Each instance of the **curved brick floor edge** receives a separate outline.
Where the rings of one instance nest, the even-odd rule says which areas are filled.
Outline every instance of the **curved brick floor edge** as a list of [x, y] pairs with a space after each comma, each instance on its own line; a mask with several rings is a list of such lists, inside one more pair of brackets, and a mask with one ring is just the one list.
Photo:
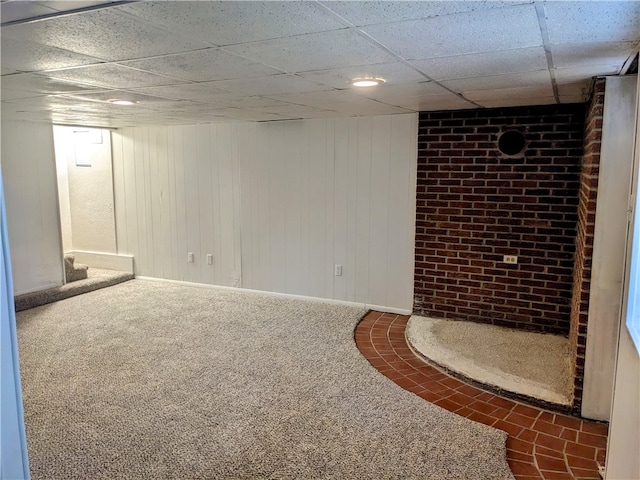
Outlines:
[[357, 347], [370, 364], [396, 384], [428, 401], [459, 415], [508, 432], [507, 448], [508, 462], [517, 480], [600, 479], [598, 464], [604, 465], [608, 429], [607, 425], [553, 412], [500, 396], [468, 384], [430, 365], [414, 354], [406, 342], [405, 331], [409, 316], [371, 311], [366, 315], [356, 328], [354, 335]]

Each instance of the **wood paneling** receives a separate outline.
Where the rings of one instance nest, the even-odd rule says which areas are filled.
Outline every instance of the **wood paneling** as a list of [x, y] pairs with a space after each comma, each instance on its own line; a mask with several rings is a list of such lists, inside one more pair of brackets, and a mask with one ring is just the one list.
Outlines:
[[[135, 254], [136, 274], [219, 285], [240, 285], [246, 288], [355, 302], [411, 310], [412, 298], [417, 117], [408, 115], [357, 118], [322, 119], [269, 123], [127, 128], [114, 133], [114, 173], [119, 253]], [[335, 264], [343, 265], [343, 276], [333, 276]], [[196, 263], [187, 264], [187, 252], [194, 252]], [[214, 255], [214, 265], [206, 265], [206, 254]]]
[[4, 180], [6, 211], [12, 262], [14, 291], [16, 295], [63, 285], [62, 247], [52, 125], [27, 122], [2, 121], [2, 168]]

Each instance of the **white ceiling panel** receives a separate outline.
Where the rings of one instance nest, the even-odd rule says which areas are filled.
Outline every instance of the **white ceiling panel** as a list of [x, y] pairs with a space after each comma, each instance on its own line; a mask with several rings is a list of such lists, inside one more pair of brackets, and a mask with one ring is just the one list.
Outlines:
[[520, 5], [506, 8], [496, 8], [397, 23], [363, 27], [364, 31], [404, 58], [409, 60], [494, 51], [537, 46], [542, 45], [542, 38], [534, 5]]
[[592, 65], [610, 65], [615, 64], [622, 66], [627, 59], [634, 51], [638, 42], [602, 42], [599, 43], [565, 44], [553, 46], [553, 63], [555, 68], [559, 68], [582, 67]]
[[[640, 39], [640, 1], [547, 1], [543, 0], [467, 1], [166, 1], [120, 2], [51, 0], [34, 2], [0, 1], [2, 51], [0, 97], [9, 117], [111, 127], [144, 123], [179, 124], [206, 121], [257, 121], [395, 113], [407, 111], [442, 110], [554, 102], [574, 102], [586, 99], [594, 76], [616, 74], [637, 50]], [[385, 78], [384, 85], [367, 89], [352, 88], [347, 82], [360, 75]], [[104, 102], [113, 96], [136, 98], [137, 104], [126, 108]]]
[[520, 3], [532, 3], [532, 0], [512, 1], [480, 0], [482, 1], [424, 1], [420, 2], [410, 1], [378, 1], [374, 2], [350, 1], [321, 1], [322, 4], [354, 25], [361, 26], [419, 19], [491, 8], [500, 8]]
[[554, 96], [547, 96], [545, 97], [530, 97], [517, 99], [515, 98], [507, 98], [503, 97], [490, 100], [476, 102], [486, 108], [515, 107], [520, 106], [553, 104], [557, 102]]
[[582, 101], [585, 101], [591, 91], [593, 84], [593, 80], [589, 79], [571, 83], [563, 83], [558, 85], [558, 92], [560, 97], [577, 96], [583, 99]]
[[288, 105], [288, 102], [275, 98], [256, 96], [243, 96], [241, 97], [230, 98], [226, 100], [225, 105], [235, 108], [243, 108], [252, 109], [258, 107], [269, 107], [273, 106], [275, 107]]
[[190, 37], [218, 46], [259, 41], [270, 39], [345, 28], [341, 23], [314, 2], [266, 1], [252, 1], [249, 8], [242, 2], [225, 2], [201, 1], [199, 2], [140, 2], [127, 5], [118, 8], [169, 30], [179, 32]]
[[477, 103], [482, 104], [488, 101], [503, 100], [506, 96], [515, 101], [530, 98], [538, 98], [549, 97], [554, 98], [553, 89], [549, 86], [547, 87], [517, 87], [505, 89], [470, 91], [465, 93], [465, 97]]
[[2, 66], [17, 71], [30, 72], [62, 68], [81, 65], [93, 64], [101, 62], [99, 59], [92, 57], [20, 39], [20, 40], [5, 36], [2, 36]]
[[348, 88], [351, 80], [358, 77], [366, 77], [383, 78], [385, 81], [385, 86], [406, 83], [412, 83], [423, 82], [427, 79], [414, 69], [400, 62], [396, 62], [389, 64], [381, 64], [358, 66], [350, 66], [336, 69], [312, 71], [301, 73], [300, 76], [305, 79], [322, 84], [328, 87], [341, 89]]
[[410, 110], [417, 111], [442, 110], [462, 109], [477, 108], [477, 106], [470, 102], [448, 92], [443, 94], [425, 95], [398, 97], [394, 99], [394, 105]]
[[354, 94], [364, 97], [383, 101], [386, 103], [394, 103], [395, 99], [410, 96], [435, 95], [443, 95], [449, 93], [446, 89], [436, 82], [423, 81], [419, 83], [410, 83], [395, 85], [384, 85], [376, 87], [364, 89], [358, 89], [352, 88], [350, 91]]
[[216, 48], [210, 48], [192, 52], [119, 63], [123, 65], [147, 71], [171, 76], [178, 79], [200, 82], [241, 78], [262, 75], [268, 75], [280, 72], [263, 64], [249, 60]]
[[56, 10], [45, 5], [44, 2], [31, 2], [14, 0], [0, 3], [0, 18], [2, 23], [6, 23], [29, 18], [55, 13]]
[[0, 97], [0, 101], [7, 101], [16, 100], [41, 96], [43, 95], [42, 93], [28, 92], [30, 91], [13, 90], [5, 87], [2, 90]]
[[556, 80], [559, 84], [576, 82], [582, 79], [598, 76], [615, 75], [619, 73], [620, 67], [614, 64], [615, 65], [592, 65], [579, 67], [556, 69], [555, 74]]
[[552, 89], [551, 78], [548, 70], [539, 70], [532, 72], [520, 73], [478, 77], [443, 81], [442, 84], [459, 93], [476, 91], [481, 90], [489, 90], [506, 89], [520, 87], [548, 87]]
[[215, 86], [215, 82], [206, 82], [204, 83], [185, 83], [168, 86], [152, 87], [146, 87], [131, 89], [133, 91], [149, 95], [179, 100], [190, 100], [196, 102], [208, 103], [236, 97], [241, 95], [232, 93]]
[[41, 21], [3, 27], [2, 35], [35, 42], [111, 61], [181, 52], [206, 47], [203, 43], [175, 35], [170, 32], [151, 26], [133, 17], [119, 13], [113, 9], [101, 9], [74, 15], [66, 15]]
[[546, 1], [544, 6], [550, 41], [552, 45], [568, 43], [584, 43], [637, 41], [640, 30], [640, 2], [636, 1]]
[[435, 80], [455, 79], [524, 72], [535, 70], [541, 70], [547, 68], [547, 60], [543, 46], [518, 49], [496, 51], [467, 55], [433, 58], [425, 60], [415, 60], [410, 62]]
[[327, 90], [330, 88], [323, 85], [309, 81], [295, 75], [283, 74], [258, 77], [244, 78], [215, 82], [216, 86], [229, 91], [251, 95], [274, 95], [292, 93], [300, 93]]
[[392, 62], [396, 59], [381, 49], [373, 45], [361, 36], [349, 30], [339, 30], [258, 42], [227, 47], [228, 50], [274, 67], [289, 73], [353, 66]]
[[47, 74], [54, 78], [68, 80], [68, 81], [115, 89], [165, 85], [181, 83], [180, 80], [175, 79], [121, 66], [117, 64], [102, 64], [89, 66], [55, 71]]
[[69, 92], [88, 91], [97, 90], [100, 88], [90, 85], [67, 81], [63, 79], [57, 79], [38, 74], [30, 73], [22, 73], [2, 77], [2, 84], [3, 88], [33, 92], [45, 94], [51, 94]]

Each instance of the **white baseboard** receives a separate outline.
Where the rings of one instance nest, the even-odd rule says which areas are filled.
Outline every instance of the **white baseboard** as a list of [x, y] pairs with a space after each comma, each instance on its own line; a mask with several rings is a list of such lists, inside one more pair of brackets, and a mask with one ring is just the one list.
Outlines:
[[196, 287], [201, 288], [207, 288], [220, 290], [233, 291], [272, 297], [292, 299], [312, 302], [346, 306], [403, 315], [411, 315], [413, 310], [392, 307], [340, 300], [283, 293], [257, 290], [242, 288], [190, 282], [153, 277], [137, 276], [138, 279]]
[[66, 253], [73, 254], [77, 263], [85, 264], [94, 268], [111, 270], [134, 273], [133, 256], [129, 255], [123, 255], [108, 253], [73, 250], [75, 251], [65, 252]]

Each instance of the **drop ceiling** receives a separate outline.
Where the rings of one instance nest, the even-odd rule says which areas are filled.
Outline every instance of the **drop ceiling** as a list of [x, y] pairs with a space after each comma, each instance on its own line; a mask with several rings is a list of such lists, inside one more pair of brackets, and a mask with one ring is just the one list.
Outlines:
[[[1, 97], [3, 118], [92, 126], [117, 127], [145, 124], [174, 124], [240, 121], [273, 121], [300, 118], [393, 114], [417, 111], [580, 102], [586, 99], [594, 76], [621, 74], [637, 51], [640, 38], [640, 2], [634, 1], [331, 1], [152, 1], [128, 2], [3, 0], [1, 4]], [[377, 76], [387, 80], [382, 86], [358, 89], [348, 84], [353, 77]], [[114, 105], [107, 101], [114, 98], [135, 101], [133, 106]]]

